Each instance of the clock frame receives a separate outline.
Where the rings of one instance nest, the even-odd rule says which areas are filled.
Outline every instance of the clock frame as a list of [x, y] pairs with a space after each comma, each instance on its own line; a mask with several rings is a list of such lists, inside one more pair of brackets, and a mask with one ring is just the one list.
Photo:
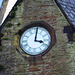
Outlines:
[[[16, 46], [16, 50], [18, 50], [19, 54], [20, 52], [22, 56], [26, 58], [29, 58], [29, 60], [34, 60], [34, 58], [39, 59], [41, 59], [43, 55], [44, 55], [49, 51], [50, 51], [53, 46], [55, 45], [56, 41], [55, 31], [53, 27], [50, 26], [50, 25], [43, 21], [35, 21], [37, 22], [30, 23], [30, 24], [25, 26], [18, 31], [18, 35], [16, 36], [17, 38], [17, 45], [14, 46]], [[47, 49], [41, 53], [36, 55], [31, 55], [27, 53], [23, 50], [22, 49], [20, 45], [20, 39], [23, 33], [28, 29], [32, 27], [38, 27], [36, 26], [40, 27], [45, 28], [49, 33], [51, 37], [51, 42]]]

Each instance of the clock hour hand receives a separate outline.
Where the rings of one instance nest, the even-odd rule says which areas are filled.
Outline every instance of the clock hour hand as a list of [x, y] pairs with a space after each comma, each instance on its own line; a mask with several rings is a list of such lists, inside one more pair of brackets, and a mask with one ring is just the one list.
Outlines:
[[42, 40], [36, 40], [36, 42], [44, 43], [43, 42]]

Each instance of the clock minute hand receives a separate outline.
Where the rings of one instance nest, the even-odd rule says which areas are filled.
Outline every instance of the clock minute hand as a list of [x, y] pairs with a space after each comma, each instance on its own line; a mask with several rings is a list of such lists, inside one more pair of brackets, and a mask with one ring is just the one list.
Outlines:
[[41, 40], [37, 40], [37, 39], [38, 27], [36, 29], [35, 40], [33, 41], [43, 43], [43, 41]]
[[33, 41], [38, 41], [36, 40], [37, 38], [38, 27], [36, 29], [35, 40]]

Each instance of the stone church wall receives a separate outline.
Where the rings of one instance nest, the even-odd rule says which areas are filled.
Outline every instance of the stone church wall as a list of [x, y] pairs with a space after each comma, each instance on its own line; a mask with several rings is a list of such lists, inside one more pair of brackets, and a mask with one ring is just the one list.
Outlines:
[[[16, 10], [16, 14], [15, 18], [7, 22], [8, 23], [10, 23], [13, 25], [10, 27], [4, 26], [1, 31], [4, 36], [0, 39], [2, 39], [1, 44], [2, 42], [3, 49], [0, 53], [1, 57], [0, 58], [0, 63], [4, 65], [4, 68], [1, 72], [0, 70], [0, 75], [75, 75], [75, 57], [74, 59], [75, 53], [74, 49], [75, 43], [73, 42], [69, 42], [69, 40], [67, 36], [67, 33], [64, 33], [64, 28], [65, 26], [69, 26], [69, 24], [65, 18], [65, 17], [55, 3], [54, 0], [24, 0], [21, 4], [21, 6], [17, 6], [18, 8], [17, 12]], [[17, 31], [22, 28], [22, 27], [31, 23], [35, 21], [44, 21], [54, 28], [55, 30], [56, 38], [57, 42], [51, 50], [41, 58], [44, 60], [40, 61], [37, 61], [35, 67], [33, 63], [28, 62], [26, 58], [23, 58], [21, 54], [16, 50], [14, 44], [16, 43], [13, 41], [18, 39], [15, 36], [17, 35]], [[6, 24], [6, 23], [4, 24], [5, 26]], [[5, 39], [6, 38], [8, 39]]]

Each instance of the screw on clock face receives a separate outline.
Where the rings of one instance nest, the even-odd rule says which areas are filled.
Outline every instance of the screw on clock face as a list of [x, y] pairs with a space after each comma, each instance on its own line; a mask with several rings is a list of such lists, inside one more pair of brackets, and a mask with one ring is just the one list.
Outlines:
[[37, 39], [38, 27], [36, 29], [35, 40], [33, 41], [37, 42], [42, 43], [44, 42], [41, 40], [37, 40]]

